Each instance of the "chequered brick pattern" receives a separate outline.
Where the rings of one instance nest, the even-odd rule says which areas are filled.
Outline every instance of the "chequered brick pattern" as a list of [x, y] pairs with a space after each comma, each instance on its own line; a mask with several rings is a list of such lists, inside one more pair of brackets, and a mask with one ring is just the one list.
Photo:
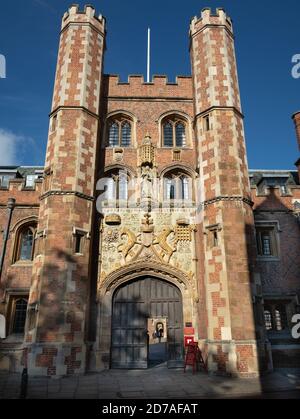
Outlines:
[[[191, 37], [192, 69], [194, 84], [194, 98], [197, 123], [197, 135], [200, 140], [199, 154], [200, 176], [205, 201], [211, 200], [204, 210], [204, 229], [216, 224], [220, 226], [218, 247], [212, 247], [209, 240], [206, 240], [204, 277], [207, 300], [208, 322], [208, 338], [212, 341], [255, 341], [255, 328], [252, 309], [251, 294], [251, 279], [248, 262], [249, 252], [247, 244], [248, 229], [253, 229], [254, 222], [251, 207], [247, 204], [236, 200], [213, 202], [217, 197], [237, 197], [250, 198], [250, 193], [243, 124], [237, 75], [237, 71], [231, 22], [222, 10], [218, 10], [217, 15], [212, 16], [210, 10], [204, 9], [200, 19], [195, 18], [191, 24]], [[257, 355], [249, 352], [249, 362], [239, 362], [235, 347], [236, 357], [229, 360], [222, 345], [215, 350], [213, 357], [208, 357], [212, 368], [243, 374], [257, 372]], [[206, 130], [202, 116], [209, 111], [210, 131]]]

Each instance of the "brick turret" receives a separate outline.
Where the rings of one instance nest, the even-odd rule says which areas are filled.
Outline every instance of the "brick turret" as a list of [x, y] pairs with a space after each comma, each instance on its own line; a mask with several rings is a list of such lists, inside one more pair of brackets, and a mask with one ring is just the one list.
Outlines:
[[89, 259], [91, 224], [94, 198], [96, 155], [99, 124], [99, 104], [101, 93], [102, 70], [105, 45], [105, 20], [102, 16], [96, 17], [94, 7], [86, 6], [84, 11], [79, 11], [78, 6], [72, 6], [63, 17], [52, 107], [45, 167], [45, 177], [41, 200], [35, 257], [33, 269], [33, 279], [29, 304], [29, 319], [27, 327], [28, 359], [29, 373], [43, 375], [59, 375], [85, 372], [85, 329], [89, 284]]
[[204, 344], [208, 352], [209, 370], [241, 375], [256, 375], [258, 371], [257, 352], [251, 293], [251, 277], [249, 269], [250, 248], [249, 243], [252, 239], [254, 222], [251, 203], [244, 135], [244, 131], [237, 72], [232, 22], [223, 9], [218, 9], [215, 15], [210, 9], [203, 9], [201, 17], [192, 19], [190, 30], [192, 70], [194, 89], [194, 100], [196, 127], [196, 134], [198, 138], [201, 187], [203, 198], [203, 231], [205, 256], [204, 265], [204, 283], [206, 291], [206, 299], [208, 323], [207, 338]]

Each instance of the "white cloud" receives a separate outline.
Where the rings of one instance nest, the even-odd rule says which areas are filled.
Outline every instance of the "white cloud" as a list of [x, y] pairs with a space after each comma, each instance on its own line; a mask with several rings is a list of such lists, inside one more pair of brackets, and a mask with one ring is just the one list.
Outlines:
[[9, 131], [0, 128], [0, 165], [15, 165], [17, 161], [17, 154], [18, 144], [21, 138], [15, 134]]
[[30, 149], [32, 155], [37, 147], [34, 140], [31, 138], [16, 134], [11, 131], [4, 129], [0, 128], [0, 166], [18, 165], [22, 163], [22, 161]]

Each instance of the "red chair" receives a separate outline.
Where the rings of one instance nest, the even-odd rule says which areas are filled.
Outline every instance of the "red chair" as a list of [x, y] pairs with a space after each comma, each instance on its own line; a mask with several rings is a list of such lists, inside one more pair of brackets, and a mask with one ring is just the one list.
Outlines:
[[202, 356], [202, 354], [198, 346], [198, 342], [193, 342], [188, 345], [185, 360], [184, 373], [186, 372], [186, 368], [188, 365], [193, 367], [193, 375], [197, 369], [198, 371], [198, 365], [199, 365], [203, 368], [206, 373], [207, 371], [207, 367]]

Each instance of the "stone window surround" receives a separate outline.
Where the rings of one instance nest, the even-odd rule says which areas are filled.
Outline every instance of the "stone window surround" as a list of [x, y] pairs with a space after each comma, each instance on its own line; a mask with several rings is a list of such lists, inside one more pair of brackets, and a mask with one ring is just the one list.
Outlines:
[[[73, 247], [74, 253], [76, 256], [80, 256], [84, 255], [85, 251], [86, 244], [86, 240], [89, 240], [91, 237], [90, 232], [81, 228], [73, 227], [74, 246]], [[76, 244], [77, 238], [80, 236], [82, 240], [80, 247], [80, 253], [76, 252]]]
[[[35, 250], [36, 235], [37, 229], [37, 222], [33, 221], [24, 221], [23, 223], [18, 226], [16, 231], [15, 234], [13, 250], [12, 255], [12, 265], [17, 266], [25, 265], [27, 266], [32, 264], [33, 262]], [[33, 231], [33, 237], [32, 256], [31, 260], [21, 260], [19, 259], [20, 255], [21, 238], [22, 232], [27, 228], [31, 228]]]
[[[14, 302], [21, 298], [27, 299], [28, 302], [29, 300], [29, 296], [30, 290], [26, 288], [14, 289], [16, 288], [9, 288], [5, 290], [5, 293], [1, 302], [1, 303], [6, 305], [5, 315], [6, 321], [6, 337], [8, 337], [12, 335], [12, 330], [14, 322], [14, 317], [15, 313], [14, 311], [15, 307], [14, 306]], [[17, 335], [15, 336], [21, 340], [21, 335]], [[25, 325], [25, 330], [26, 328], [26, 323]], [[23, 339], [23, 334], [22, 336], [22, 341]]]
[[[280, 233], [283, 231], [280, 229], [280, 225], [278, 220], [255, 220], [255, 240], [257, 252], [257, 256], [256, 256], [258, 261], [267, 261], [269, 262], [280, 261]], [[261, 255], [259, 254], [259, 250], [257, 247], [257, 233], [258, 229], [265, 229], [263, 228], [271, 230], [272, 232], [271, 238], [273, 238], [273, 242], [272, 245], [274, 253], [275, 254], [273, 254], [269, 256], [265, 255]]]
[[[136, 132], [137, 118], [132, 114], [123, 110], [119, 110], [109, 114], [108, 115], [105, 122], [103, 134], [103, 148], [113, 149], [117, 148], [128, 149], [136, 148], [137, 144], [136, 139]], [[109, 131], [110, 125], [114, 120], [120, 125], [119, 140], [119, 144], [115, 146], [109, 146]], [[124, 122], [128, 122], [131, 126], [131, 139], [130, 146], [122, 146], [120, 141], [121, 133], [121, 124]]]
[[[274, 330], [270, 330], [269, 333], [283, 333], [290, 329], [295, 325], [291, 321], [293, 315], [297, 313], [300, 309], [299, 300], [297, 295], [287, 295], [281, 294], [283, 295], [266, 295], [263, 297], [264, 303], [263, 302], [264, 310], [269, 307], [273, 305], [274, 306], [278, 305], [285, 306], [286, 312], [286, 322], [287, 322], [286, 326], [283, 330], [279, 331]], [[273, 314], [272, 316], [272, 321], [274, 322]]]

